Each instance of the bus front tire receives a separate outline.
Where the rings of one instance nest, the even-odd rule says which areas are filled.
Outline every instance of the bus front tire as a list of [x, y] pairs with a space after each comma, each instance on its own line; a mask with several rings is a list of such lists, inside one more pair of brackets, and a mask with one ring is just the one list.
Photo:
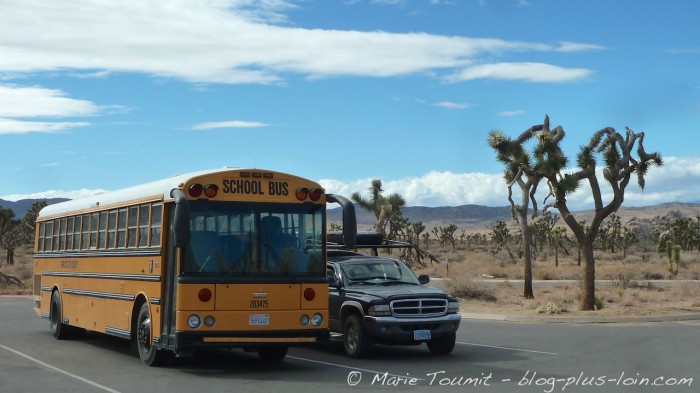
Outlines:
[[62, 308], [59, 292], [55, 290], [52, 294], [50, 306], [50, 327], [52, 334], [56, 339], [61, 340], [68, 338], [69, 334], [69, 327], [63, 323]]
[[283, 346], [271, 346], [269, 347], [261, 347], [257, 349], [258, 354], [260, 358], [264, 361], [268, 361], [272, 362], [281, 361], [286, 355], [289, 347]]
[[149, 366], [157, 366], [163, 363], [166, 354], [151, 343], [151, 330], [152, 326], [148, 303], [143, 303], [139, 311], [136, 327], [136, 335], [135, 339], [138, 353], [140, 358], [143, 363]]

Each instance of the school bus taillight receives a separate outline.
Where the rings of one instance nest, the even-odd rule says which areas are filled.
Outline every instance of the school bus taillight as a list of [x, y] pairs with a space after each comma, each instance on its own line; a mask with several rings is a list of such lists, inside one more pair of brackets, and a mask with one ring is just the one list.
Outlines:
[[310, 301], [312, 301], [315, 297], [316, 294], [314, 289], [312, 288], [306, 288], [304, 292], [304, 296], [305, 300]]
[[301, 201], [303, 201], [307, 198], [309, 191], [307, 188], [298, 188], [296, 191], [296, 198]]
[[323, 194], [323, 188], [318, 188], [310, 189], [303, 187], [296, 189], [296, 198], [302, 202], [308, 198], [315, 202], [319, 200]]
[[202, 288], [198, 293], [198, 296], [199, 300], [206, 303], [207, 302], [212, 299], [212, 293], [210, 289], [206, 288]]
[[212, 198], [216, 196], [218, 192], [218, 186], [214, 184], [209, 184], [204, 187], [204, 193], [208, 198]]
[[318, 201], [321, 197], [323, 193], [323, 190], [318, 188], [314, 188], [316, 189], [311, 189], [309, 193], [309, 196], [312, 201]]
[[201, 196], [204, 190], [204, 187], [200, 184], [194, 184], [189, 187], [188, 191], [191, 197], [197, 198]]

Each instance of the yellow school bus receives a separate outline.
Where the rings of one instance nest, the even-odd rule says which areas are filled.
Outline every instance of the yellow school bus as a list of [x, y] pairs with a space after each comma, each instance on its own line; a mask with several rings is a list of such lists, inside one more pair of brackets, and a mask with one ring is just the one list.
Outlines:
[[[222, 169], [180, 175], [138, 186], [47, 206], [40, 213], [37, 220], [34, 260], [34, 308], [38, 315], [49, 320], [52, 334], [58, 339], [81, 336], [87, 329], [135, 341], [141, 361], [148, 365], [158, 365], [170, 353], [180, 356], [191, 356], [196, 349], [208, 347], [237, 347], [256, 351], [263, 360], [282, 360], [286, 355], [288, 346], [328, 341], [328, 283], [326, 273], [326, 202], [337, 202], [346, 209], [354, 209], [347, 199], [326, 193], [318, 183], [292, 175], [260, 169]], [[348, 221], [346, 236], [352, 243], [356, 226]], [[354, 211], [350, 211], [346, 218], [354, 221]]]

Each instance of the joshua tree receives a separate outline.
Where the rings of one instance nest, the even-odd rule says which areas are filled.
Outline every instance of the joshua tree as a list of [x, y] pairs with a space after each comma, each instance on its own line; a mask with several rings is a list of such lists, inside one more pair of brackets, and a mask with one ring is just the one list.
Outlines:
[[[528, 195], [533, 204], [533, 210], [537, 209], [534, 195], [540, 180], [546, 180], [550, 191], [544, 202], [551, 196], [554, 201], [544, 206], [544, 212], [551, 208], [557, 209], [577, 240], [585, 262], [584, 291], [580, 306], [581, 310], [593, 310], [595, 302], [595, 263], [593, 251], [593, 243], [604, 219], [619, 209], [624, 201], [624, 192], [633, 174], [637, 177], [638, 184], [643, 190], [645, 183], [645, 177], [650, 167], [663, 165], [659, 153], [647, 153], [643, 145], [644, 133], [636, 133], [628, 128], [624, 136], [609, 126], [594, 133], [587, 145], [582, 146], [577, 158], [577, 170], [565, 174], [568, 160], [561, 150], [560, 143], [565, 134], [561, 125], [550, 130], [549, 117], [545, 116], [543, 124], [534, 126], [527, 130], [516, 140], [511, 140], [498, 131], [492, 131], [489, 136], [489, 143], [498, 153], [497, 159], [506, 165], [504, 176], [509, 186], [509, 200], [512, 193], [511, 186], [517, 182], [522, 192], [522, 203], [517, 205], [511, 200], [513, 214], [519, 213], [521, 220], [523, 239], [529, 239], [528, 227], [522, 223], [527, 216]], [[579, 188], [582, 182], [587, 182], [592, 192], [595, 214], [590, 224], [586, 226], [577, 221], [569, 209], [567, 197]], [[601, 155], [605, 165], [601, 172], [612, 192], [612, 200], [604, 205], [598, 177], [596, 155]], [[533, 151], [534, 162], [521, 146], [534, 136], [538, 138], [537, 144]], [[523, 240], [525, 258], [529, 258], [529, 243]], [[637, 157], [633, 157], [635, 145]]]
[[494, 253], [499, 252], [501, 248], [505, 248], [509, 255], [514, 264], [515, 263], [515, 259], [508, 245], [511, 235], [506, 223], [504, 221], [498, 220], [491, 228], [492, 232], [491, 233], [492, 242], [496, 245]]
[[[531, 231], [528, 223], [529, 203], [532, 202], [532, 213], [533, 219], [537, 214], [537, 203], [535, 196], [538, 186], [543, 177], [543, 166], [552, 165], [548, 160], [552, 161], [560, 158], [537, 154], [537, 150], [541, 148], [539, 142], [535, 150], [535, 161], [525, 149], [523, 145], [534, 137], [540, 138], [543, 133], [543, 125], [536, 125], [523, 132], [519, 137], [514, 140], [504, 135], [502, 131], [494, 130], [489, 133], [488, 142], [489, 146], [495, 150], [499, 162], [505, 165], [505, 169], [503, 173], [504, 179], [508, 187], [508, 199], [510, 203], [512, 216], [520, 225], [522, 236], [522, 245], [524, 265], [524, 297], [528, 299], [535, 299], [532, 287], [532, 276]], [[521, 192], [520, 204], [514, 201], [512, 187], [517, 184]], [[566, 161], [562, 155], [563, 165]]]
[[[582, 146], [577, 158], [577, 171], [564, 173], [566, 161], [559, 145], [565, 131], [560, 125], [553, 130], [549, 129], [549, 119], [546, 115], [540, 136], [540, 148], [536, 152], [536, 157], [543, 159], [549, 165], [544, 165], [540, 168], [541, 174], [547, 181], [550, 192], [548, 196], [555, 200], [550, 204], [544, 206], [544, 210], [556, 208], [579, 242], [585, 263], [584, 290], [580, 306], [581, 310], [594, 310], [595, 298], [595, 261], [593, 251], [593, 243], [604, 219], [619, 209], [624, 201], [624, 192], [633, 174], [636, 175], [639, 187], [643, 189], [645, 185], [645, 176], [652, 165], [662, 166], [662, 157], [657, 153], [647, 153], [643, 145], [644, 132], [636, 133], [628, 128], [624, 136], [610, 127], [604, 128], [594, 133], [587, 145]], [[585, 227], [578, 222], [570, 211], [566, 197], [578, 189], [582, 182], [587, 182], [591, 190], [594, 203], [594, 215], [589, 226]], [[612, 200], [604, 204], [598, 176], [596, 155], [601, 155], [605, 165], [602, 170], [602, 175], [612, 192]], [[635, 143], [637, 156], [633, 157]]]
[[373, 212], [377, 221], [376, 230], [386, 236], [385, 226], [390, 217], [397, 212], [405, 205], [405, 201], [403, 197], [396, 193], [385, 197], [380, 194], [383, 192], [381, 179], [373, 180], [369, 189], [371, 195], [370, 199], [365, 199], [357, 192], [352, 194], [351, 199], [365, 210]]

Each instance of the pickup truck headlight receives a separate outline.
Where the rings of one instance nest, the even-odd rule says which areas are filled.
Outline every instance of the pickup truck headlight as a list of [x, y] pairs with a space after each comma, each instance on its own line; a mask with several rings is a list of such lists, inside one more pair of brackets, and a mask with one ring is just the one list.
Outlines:
[[460, 309], [460, 306], [458, 301], [456, 300], [452, 301], [451, 299], [448, 303], [447, 313], [459, 313]]
[[378, 305], [374, 305], [369, 307], [368, 311], [368, 315], [373, 316], [391, 316], [391, 312], [390, 307], [388, 304], [382, 304]]

